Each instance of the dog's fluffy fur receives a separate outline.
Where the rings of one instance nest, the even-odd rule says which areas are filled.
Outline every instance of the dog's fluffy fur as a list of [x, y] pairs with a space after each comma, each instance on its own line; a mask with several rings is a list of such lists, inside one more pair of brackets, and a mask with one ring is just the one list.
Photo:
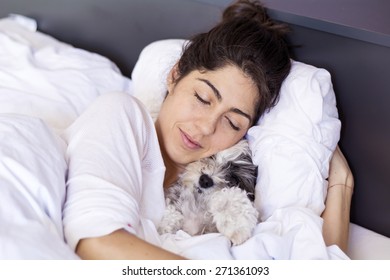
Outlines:
[[181, 229], [191, 235], [196, 235], [213, 232], [220, 232], [230, 239], [233, 245], [241, 244], [251, 236], [252, 232], [258, 221], [258, 213], [253, 204], [257, 174], [257, 167], [252, 163], [250, 150], [246, 140], [241, 140], [238, 144], [209, 158], [205, 158], [189, 164], [176, 183], [165, 190], [166, 204], [166, 209], [159, 228], [159, 233], [174, 233]]

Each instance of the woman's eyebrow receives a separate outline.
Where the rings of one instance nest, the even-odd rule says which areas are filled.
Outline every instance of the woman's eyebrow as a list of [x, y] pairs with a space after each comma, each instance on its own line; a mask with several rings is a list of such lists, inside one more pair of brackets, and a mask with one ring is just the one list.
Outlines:
[[200, 78], [196, 79], [205, 83], [211, 88], [214, 93], [216, 97], [219, 101], [222, 100], [222, 97], [217, 88], [209, 81], [205, 79]]
[[252, 119], [250, 115], [244, 112], [237, 108], [231, 108], [230, 111], [236, 113], [245, 117], [249, 120], [249, 123], [252, 123]]
[[[216, 87], [208, 80], [200, 78], [196, 79], [200, 81], [201, 81], [208, 85], [212, 90], [219, 102], [220, 101], [222, 100], [222, 97], [220, 93]], [[252, 119], [250, 115], [237, 108], [231, 108], [230, 111], [236, 113], [245, 117], [249, 120], [250, 124], [252, 121]]]

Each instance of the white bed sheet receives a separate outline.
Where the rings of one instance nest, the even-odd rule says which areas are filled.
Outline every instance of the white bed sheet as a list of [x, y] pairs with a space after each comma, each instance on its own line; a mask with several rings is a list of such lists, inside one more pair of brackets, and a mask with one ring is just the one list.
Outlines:
[[[30, 152], [42, 163], [46, 159], [40, 156], [42, 152], [42, 145], [61, 158], [61, 142], [57, 142], [55, 132], [60, 132], [75, 120], [97, 96], [114, 91], [120, 91], [132, 94], [132, 80], [122, 76], [114, 64], [106, 58], [75, 48], [36, 31], [36, 24], [31, 20], [19, 17], [0, 20], [0, 112], [2, 116], [0, 136], [5, 138], [8, 134], [7, 126], [12, 118], [16, 121], [15, 131], [35, 131], [36, 143], [39, 148]], [[291, 258], [346, 258], [336, 246], [326, 248], [322, 242], [320, 232], [314, 237], [304, 233], [318, 230], [322, 221], [313, 213], [291, 209], [291, 215], [286, 217], [289, 223], [299, 225], [282, 234], [283, 226], [276, 216], [288, 213], [288, 207], [281, 211], [275, 212], [272, 218], [258, 225], [252, 238], [242, 245], [231, 248], [227, 239], [217, 233], [192, 238], [183, 232], [163, 237], [161, 245], [191, 258], [200, 259], [261, 259], [274, 258], [278, 259]], [[21, 211], [18, 219], [9, 219], [8, 215], [12, 209], [1, 206], [0, 216], [9, 226], [1, 227], [0, 238], [7, 240], [7, 255], [0, 258], [77, 258], [74, 254], [68, 250], [62, 239], [62, 231], [59, 220], [60, 208], [51, 209], [48, 205], [62, 205], [64, 194], [53, 195], [57, 198], [52, 200], [53, 192], [43, 196], [41, 191], [36, 192], [41, 196], [28, 196], [29, 189], [24, 185], [23, 195], [15, 200], [24, 207], [17, 208]], [[367, 246], [367, 253], [359, 247], [360, 240], [370, 240], [374, 235], [361, 234], [360, 227], [351, 227], [351, 257], [374, 256]], [[27, 142], [21, 137], [14, 137], [13, 145], [7, 146], [7, 153], [13, 157], [19, 158], [22, 165], [27, 163], [36, 164], [20, 156]], [[64, 165], [57, 163], [59, 168], [53, 180], [37, 185], [49, 189], [58, 183], [62, 187], [63, 172]], [[308, 215], [313, 215], [313, 224], [299, 224]], [[22, 168], [14, 168], [13, 179], [17, 180], [18, 174], [23, 175]], [[11, 178], [3, 166], [0, 170], [0, 178]], [[9, 188], [2, 188], [4, 197], [10, 195]], [[387, 238], [376, 235], [374, 239], [386, 242]], [[31, 209], [38, 200], [37, 211], [31, 213]], [[41, 167], [41, 170], [52, 170], [51, 166]], [[13, 187], [15, 181], [8, 180], [9, 186]], [[38, 171], [38, 175], [47, 174]], [[311, 248], [304, 247], [309, 243]], [[11, 228], [19, 230], [11, 232]], [[24, 233], [31, 230], [30, 235]], [[295, 240], [298, 235], [301, 240]], [[40, 142], [39, 137], [45, 138]]]
[[390, 260], [390, 238], [358, 225], [351, 222], [350, 227], [348, 250], [348, 256], [353, 260]]

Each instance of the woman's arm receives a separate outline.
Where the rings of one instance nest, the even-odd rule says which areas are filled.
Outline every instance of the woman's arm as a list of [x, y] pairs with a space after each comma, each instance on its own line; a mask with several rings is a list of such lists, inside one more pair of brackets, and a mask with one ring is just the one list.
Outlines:
[[[157, 235], [152, 233], [164, 211], [164, 195], [162, 186], [165, 170], [161, 156], [157, 138], [154, 133], [154, 125], [153, 121], [137, 100], [125, 93], [108, 93], [97, 98], [94, 102], [63, 134], [68, 144], [67, 151], [68, 168], [67, 195], [63, 210], [63, 218], [64, 234], [69, 246], [77, 252], [83, 258], [103, 258], [108, 259], [143, 258], [155, 259], [173, 256], [142, 240], [148, 240], [152, 245]], [[134, 234], [145, 232], [141, 239], [136, 237], [124, 229], [134, 224]]]
[[337, 147], [330, 162], [330, 166], [328, 184], [328, 190], [325, 209], [322, 215], [324, 221], [323, 232], [324, 239], [327, 246], [333, 245], [337, 245], [347, 254], [349, 233], [350, 213], [350, 208], [354, 185], [354, 178], [347, 162], [339, 147]]
[[122, 229], [123, 230], [118, 230], [108, 235], [102, 237], [82, 239], [77, 246], [76, 253], [83, 259], [104, 259], [117, 260], [121, 259], [156, 260], [158, 259], [163, 260], [183, 260], [184, 258], [153, 245]]

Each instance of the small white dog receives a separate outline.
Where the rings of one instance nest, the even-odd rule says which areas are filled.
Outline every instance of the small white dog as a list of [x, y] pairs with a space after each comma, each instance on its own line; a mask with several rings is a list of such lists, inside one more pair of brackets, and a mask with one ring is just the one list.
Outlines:
[[165, 190], [166, 204], [166, 209], [158, 230], [160, 234], [173, 233], [181, 229], [191, 235], [196, 235], [214, 232], [220, 232], [232, 241], [232, 245], [239, 245], [249, 238], [258, 221], [258, 213], [253, 204], [257, 174], [257, 167], [252, 163], [250, 150], [246, 140], [241, 140], [238, 144], [211, 157], [188, 164], [176, 183]]

